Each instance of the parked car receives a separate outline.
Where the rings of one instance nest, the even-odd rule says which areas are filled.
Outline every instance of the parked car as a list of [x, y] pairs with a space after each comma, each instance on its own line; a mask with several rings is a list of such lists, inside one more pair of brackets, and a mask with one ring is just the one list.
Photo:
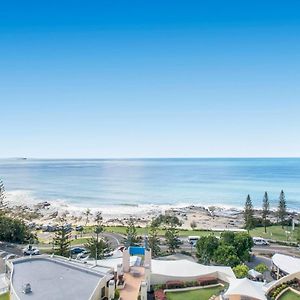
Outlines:
[[81, 247], [74, 247], [70, 249], [70, 252], [72, 255], [81, 253], [85, 251], [86, 251], [86, 249]]
[[41, 230], [42, 229], [42, 225], [36, 225], [35, 228], [37, 230]]
[[30, 222], [30, 224], [29, 222], [27, 226], [31, 229], [35, 229], [36, 228], [36, 224], [34, 222]]
[[45, 232], [51, 232], [55, 231], [55, 227], [49, 224], [46, 224], [42, 225], [42, 231]]
[[188, 236], [188, 240], [190, 245], [195, 246], [197, 242], [200, 238], [200, 236]]
[[23, 249], [23, 254], [26, 255], [39, 255], [40, 253], [39, 249], [30, 245], [27, 246], [27, 247]]
[[84, 259], [89, 257], [90, 253], [90, 251], [86, 250], [84, 250], [84, 251], [80, 253], [77, 255], [77, 259]]
[[78, 231], [83, 231], [83, 226], [79, 225], [77, 226], [76, 226], [75, 230]]
[[261, 246], [265, 246], [269, 245], [269, 242], [264, 239], [265, 238], [257, 237], [253, 237], [253, 239], [254, 245]]
[[105, 258], [110, 257], [114, 255], [114, 252], [112, 251], [108, 251], [104, 253], [104, 256]]

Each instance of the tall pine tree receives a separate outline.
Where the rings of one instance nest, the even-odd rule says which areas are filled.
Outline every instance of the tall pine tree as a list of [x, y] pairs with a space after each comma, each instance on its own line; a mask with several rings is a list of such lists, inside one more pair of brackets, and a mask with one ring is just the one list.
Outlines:
[[254, 214], [252, 202], [249, 193], [246, 199], [244, 211], [245, 229], [247, 229], [248, 233], [254, 226]]
[[59, 228], [59, 230], [55, 232], [55, 235], [53, 239], [53, 244], [55, 252], [55, 254], [66, 257], [70, 256], [70, 251], [71, 235], [70, 231], [64, 226], [66, 220], [64, 218], [60, 218], [60, 221], [61, 225]]
[[284, 191], [282, 190], [279, 197], [278, 209], [277, 212], [278, 218], [281, 224], [282, 228], [284, 228], [284, 224], [287, 213], [286, 205], [286, 201]]
[[94, 220], [96, 224], [95, 227], [94, 232], [96, 236], [97, 237], [93, 237], [89, 238], [85, 246], [91, 253], [91, 257], [95, 258], [97, 260], [103, 258], [105, 253], [109, 250], [109, 246], [106, 240], [101, 238], [100, 239], [100, 235], [104, 230], [102, 213], [99, 211], [97, 212], [96, 213], [95, 218]]
[[168, 247], [168, 250], [172, 253], [174, 253], [176, 249], [177, 249], [180, 247], [180, 243], [178, 226], [181, 226], [181, 221], [175, 216], [165, 216], [165, 226], [166, 226], [165, 230], [165, 235], [166, 243]]
[[267, 228], [266, 230], [267, 224], [267, 218], [269, 214], [270, 209], [270, 205], [268, 197], [268, 193], [266, 192], [265, 192], [263, 200], [262, 215], [262, 219], [264, 227], [265, 234], [267, 232]]
[[149, 230], [149, 234], [148, 239], [149, 247], [151, 248], [153, 256], [156, 257], [160, 254], [161, 250], [159, 245], [160, 241], [158, 235], [158, 228], [155, 223], [156, 222], [152, 221]]

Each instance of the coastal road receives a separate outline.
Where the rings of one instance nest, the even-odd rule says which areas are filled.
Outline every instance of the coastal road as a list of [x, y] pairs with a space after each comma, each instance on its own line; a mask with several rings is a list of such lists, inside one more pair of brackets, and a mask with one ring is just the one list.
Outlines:
[[122, 244], [123, 244], [124, 238], [124, 236], [120, 234], [116, 233], [103, 232], [105, 233], [100, 234], [107, 239], [110, 245], [113, 249], [115, 249]]
[[[111, 246], [111, 247], [115, 248], [122, 244], [124, 240], [124, 236], [120, 234], [116, 233], [106, 232], [104, 232], [100, 235], [105, 238], [106, 238]], [[40, 240], [44, 241], [45, 244], [49, 243], [49, 245], [44, 248], [48, 248], [52, 247], [51, 243], [49, 242], [53, 240], [54, 234], [53, 232], [39, 232], [38, 238], [40, 238]], [[78, 239], [83, 238], [90, 238], [94, 235], [91, 233], [83, 233], [82, 235], [77, 233], [78, 232], [74, 233], [73, 231], [72, 238], [73, 239], [75, 239], [75, 235], [76, 235]], [[81, 245], [80, 242], [77, 244], [73, 244], [76, 245]]]
[[[298, 248], [294, 247], [281, 245], [272, 243], [268, 246], [255, 246], [251, 249], [254, 255], [271, 257], [272, 256], [276, 253], [295, 256], [300, 257], [300, 251]], [[190, 245], [187, 238], [180, 238], [183, 243], [180, 248], [180, 250], [184, 250], [186, 251], [195, 253], [196, 249]]]
[[[124, 240], [124, 236], [120, 234], [116, 233], [104, 232], [100, 235], [104, 238], [106, 238], [109, 244], [112, 249], [116, 249], [118, 246], [122, 245]], [[86, 235], [83, 235], [84, 238], [88, 238], [92, 237], [91, 233]], [[76, 246], [80, 246], [83, 244], [79, 244]]]
[[13, 254], [15, 255], [22, 256], [23, 254], [22, 250], [24, 246], [22, 245], [10, 243], [2, 242], [0, 242], [0, 251], [4, 251], [8, 253], [9, 254]]
[[271, 244], [268, 246], [255, 246], [251, 249], [254, 254], [258, 254], [270, 256], [275, 254], [276, 253], [295, 256], [300, 257], [300, 253], [299, 249], [295, 247], [287, 246], [276, 244]]

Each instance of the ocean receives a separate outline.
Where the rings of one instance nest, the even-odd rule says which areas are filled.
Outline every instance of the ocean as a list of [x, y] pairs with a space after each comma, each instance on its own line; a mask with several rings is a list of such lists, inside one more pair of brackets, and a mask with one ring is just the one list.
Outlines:
[[250, 194], [254, 206], [260, 209], [264, 192], [268, 191], [272, 209], [276, 209], [280, 190], [285, 190], [287, 205], [290, 210], [300, 211], [300, 158], [187, 158], [179, 159], [58, 159], [54, 160], [44, 159], [0, 159], [0, 179], [2, 179], [9, 198], [23, 203], [45, 201], [60, 203], [82, 208], [88, 208], [120, 207], [134, 211], [135, 207], [174, 206], [182, 206], [193, 205], [202, 206], [243, 207], [247, 194]]

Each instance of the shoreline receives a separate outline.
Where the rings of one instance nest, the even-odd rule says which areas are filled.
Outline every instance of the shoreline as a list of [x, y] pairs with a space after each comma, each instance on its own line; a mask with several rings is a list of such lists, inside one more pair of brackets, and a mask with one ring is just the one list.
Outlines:
[[[137, 226], [145, 227], [156, 217], [160, 214], [171, 214], [177, 216], [182, 223], [181, 229], [191, 229], [191, 224], [194, 223], [197, 229], [201, 229], [210, 230], [218, 228], [237, 229], [242, 229], [244, 224], [243, 209], [226, 205], [221, 206], [217, 205], [210, 206], [196, 205], [192, 205], [185, 203], [180, 204], [168, 205], [143, 204], [141, 205], [108, 205], [89, 208], [91, 213], [87, 225], [93, 225], [94, 214], [98, 211], [102, 212], [104, 225], [111, 226], [125, 226], [130, 217], [134, 218]], [[8, 205], [12, 210], [14, 215], [25, 220], [28, 223], [33, 222], [37, 224], [55, 224], [59, 223], [59, 217], [64, 216], [67, 223], [79, 225], [86, 225], [86, 217], [84, 214], [88, 207], [78, 206], [59, 201], [36, 201], [28, 199], [21, 201], [20, 197], [12, 198], [15, 193], [7, 192], [7, 198]], [[270, 220], [276, 221], [275, 211], [270, 211]], [[254, 209], [255, 215], [259, 216], [261, 210]]]

